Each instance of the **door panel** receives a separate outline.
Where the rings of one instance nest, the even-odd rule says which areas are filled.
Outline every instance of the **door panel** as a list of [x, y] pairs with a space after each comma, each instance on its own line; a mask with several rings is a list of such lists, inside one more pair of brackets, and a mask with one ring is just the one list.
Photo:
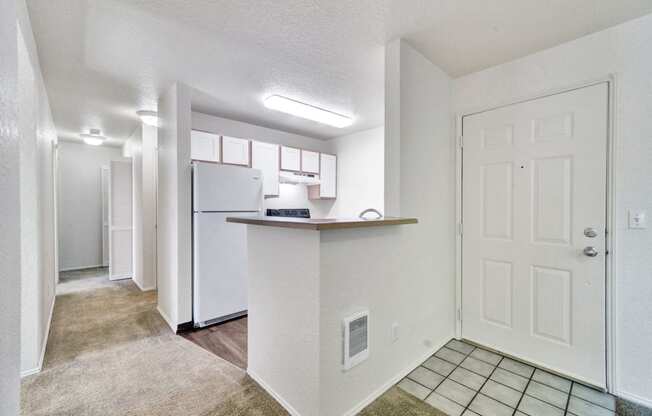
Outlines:
[[133, 232], [132, 213], [132, 162], [110, 161], [109, 188], [109, 278], [113, 280], [131, 278], [133, 273], [132, 266], [133, 257], [132, 248], [132, 236]]
[[[606, 166], [608, 98], [607, 84], [604, 83], [464, 117], [463, 122], [463, 159], [462, 328], [463, 337], [601, 387], [606, 386], [605, 312]], [[584, 237], [583, 230], [587, 227], [598, 229], [598, 237]], [[582, 251], [587, 246], [595, 247], [599, 254], [589, 258]]]

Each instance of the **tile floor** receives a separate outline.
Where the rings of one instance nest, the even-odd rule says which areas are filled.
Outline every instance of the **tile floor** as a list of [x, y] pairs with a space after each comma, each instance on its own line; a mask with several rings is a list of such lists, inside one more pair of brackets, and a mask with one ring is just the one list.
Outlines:
[[451, 340], [397, 385], [402, 389], [451, 416], [562, 416], [566, 415], [579, 416], [615, 416], [616, 402], [615, 397], [528, 365], [457, 340]]

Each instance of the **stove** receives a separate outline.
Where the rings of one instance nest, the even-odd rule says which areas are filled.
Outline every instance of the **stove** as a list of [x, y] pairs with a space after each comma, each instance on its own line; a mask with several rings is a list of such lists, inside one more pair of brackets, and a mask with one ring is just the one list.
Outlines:
[[267, 216], [282, 217], [305, 218], [311, 218], [309, 209], [305, 209], [301, 208], [302, 209], [267, 209], [266, 214]]

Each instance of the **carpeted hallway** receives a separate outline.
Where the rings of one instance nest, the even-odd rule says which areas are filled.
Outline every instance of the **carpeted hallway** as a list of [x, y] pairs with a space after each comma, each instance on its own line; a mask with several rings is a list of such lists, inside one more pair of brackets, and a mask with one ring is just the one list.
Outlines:
[[[57, 296], [43, 371], [22, 380], [22, 415], [75, 416], [93, 415], [204, 416], [261, 416], [288, 415], [278, 404], [240, 369], [185, 339], [172, 333], [156, 310], [156, 292], [142, 292], [130, 281], [109, 282], [105, 268], [62, 274]], [[435, 416], [443, 414], [394, 387], [361, 413], [367, 416]]]

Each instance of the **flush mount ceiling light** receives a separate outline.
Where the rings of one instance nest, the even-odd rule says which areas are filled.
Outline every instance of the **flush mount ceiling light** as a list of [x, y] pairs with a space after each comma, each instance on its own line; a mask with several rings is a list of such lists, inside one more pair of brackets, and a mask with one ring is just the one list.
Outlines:
[[88, 133], [84, 133], [80, 134], [80, 136], [86, 144], [96, 146], [103, 144], [107, 137], [101, 135], [100, 129], [90, 129]]
[[267, 108], [279, 111], [299, 117], [311, 120], [339, 128], [349, 127], [353, 122], [352, 118], [301, 102], [285, 97], [277, 95], [273, 95], [268, 97], [264, 100], [264, 104]]
[[141, 110], [136, 112], [136, 113], [140, 118], [143, 123], [148, 125], [157, 127], [158, 125], [158, 116], [156, 111], [145, 110]]

